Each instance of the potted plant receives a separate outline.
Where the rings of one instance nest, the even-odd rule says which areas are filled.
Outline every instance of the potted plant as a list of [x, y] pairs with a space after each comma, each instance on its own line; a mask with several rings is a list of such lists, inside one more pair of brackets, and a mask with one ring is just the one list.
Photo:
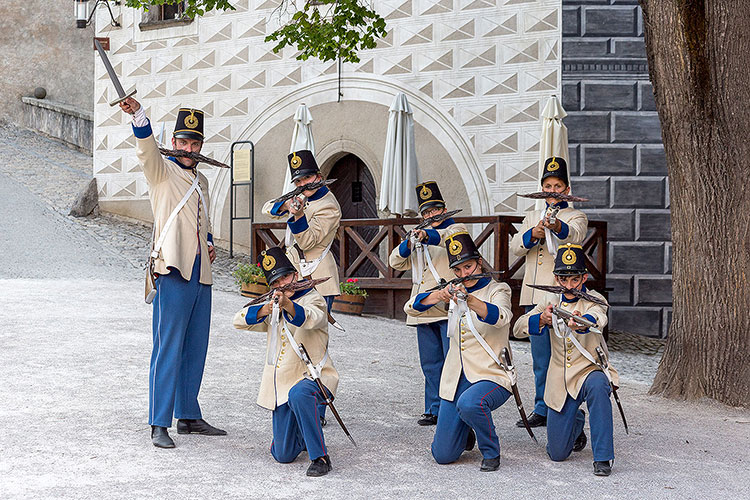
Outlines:
[[254, 264], [240, 263], [232, 273], [236, 283], [240, 286], [240, 293], [244, 296], [254, 298], [263, 295], [269, 291], [269, 287], [267, 286], [264, 274], [259, 264]]
[[361, 315], [364, 305], [367, 295], [367, 291], [359, 287], [357, 278], [349, 278], [344, 282], [340, 282], [341, 295], [335, 297], [332, 308], [332, 311], [340, 313]]

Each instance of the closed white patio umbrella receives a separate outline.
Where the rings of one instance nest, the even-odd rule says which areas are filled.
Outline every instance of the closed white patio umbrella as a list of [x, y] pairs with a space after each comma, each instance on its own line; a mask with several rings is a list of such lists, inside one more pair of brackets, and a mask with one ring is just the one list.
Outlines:
[[415, 146], [413, 115], [405, 94], [399, 92], [389, 110], [389, 120], [383, 164], [383, 172], [380, 190], [379, 210], [404, 216], [412, 216], [417, 214], [418, 208], [415, 190], [419, 178]]

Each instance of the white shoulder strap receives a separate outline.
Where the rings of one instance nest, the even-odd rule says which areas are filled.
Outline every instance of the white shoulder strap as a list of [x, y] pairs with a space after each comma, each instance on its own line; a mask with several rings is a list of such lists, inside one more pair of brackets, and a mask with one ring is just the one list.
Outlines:
[[[158, 239], [152, 251], [152, 258], [158, 258], [159, 252], [166, 238], [168, 231], [178, 214], [185, 205], [193, 192], [197, 190], [204, 209], [206, 211], [206, 207], [201, 190], [199, 189], [198, 178], [197, 174], [192, 184], [176, 207], [174, 209], [163, 226]], [[208, 217], [208, 212], [205, 213]]]

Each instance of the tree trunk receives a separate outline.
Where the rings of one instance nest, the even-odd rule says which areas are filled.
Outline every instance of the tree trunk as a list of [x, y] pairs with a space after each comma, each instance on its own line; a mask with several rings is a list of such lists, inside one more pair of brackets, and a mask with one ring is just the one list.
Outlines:
[[750, 114], [750, 23], [750, 5], [744, 0], [640, 0], [643, 11], [646, 48], [668, 166], [673, 248], [673, 318], [666, 348], [650, 393], [686, 399], [708, 396], [730, 405], [749, 406], [750, 397]]

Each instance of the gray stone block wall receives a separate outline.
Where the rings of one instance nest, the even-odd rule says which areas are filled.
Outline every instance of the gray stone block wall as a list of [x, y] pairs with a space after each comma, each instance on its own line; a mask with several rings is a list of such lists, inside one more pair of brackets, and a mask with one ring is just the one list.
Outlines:
[[643, 19], [637, 0], [563, 0], [563, 46], [562, 103], [569, 115], [565, 120], [569, 134], [573, 193], [589, 198], [590, 202], [578, 204], [592, 219], [608, 221], [608, 284], [611, 307], [610, 322], [612, 328], [652, 336], [666, 337], [671, 319], [671, 238], [667, 171], [659, 123], [648, 73], [643, 36]]

